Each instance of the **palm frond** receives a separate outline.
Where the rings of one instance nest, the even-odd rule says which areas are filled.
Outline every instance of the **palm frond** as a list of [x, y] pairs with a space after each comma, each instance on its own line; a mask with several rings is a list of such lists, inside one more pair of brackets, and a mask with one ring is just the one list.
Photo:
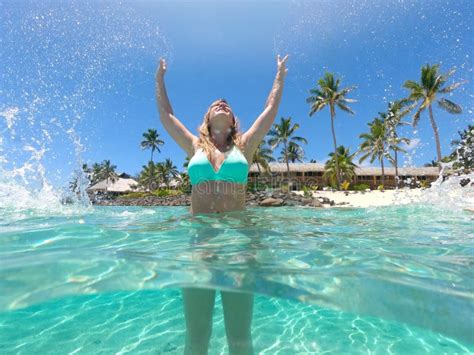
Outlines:
[[407, 80], [403, 85], [403, 87], [416, 92], [420, 92], [424, 90], [423, 89], [417, 82], [411, 80]]
[[439, 89], [439, 93], [449, 93], [453, 91], [457, 88], [466, 83], [468, 82], [466, 81], [462, 81], [450, 85], [440, 90]]
[[295, 141], [301, 142], [306, 144], [308, 143], [306, 139], [302, 137], [296, 136], [298, 137], [292, 137], [291, 139]]
[[422, 105], [415, 113], [413, 117], [413, 119], [412, 123], [413, 127], [416, 127], [418, 124], [421, 114], [425, 109], [426, 108]]
[[443, 98], [439, 100], [438, 101], [438, 105], [443, 109], [448, 112], [452, 114], [458, 114], [462, 112], [462, 107], [457, 104], [447, 99]]
[[351, 114], [355, 114], [355, 112], [347, 106], [341, 102], [338, 102], [337, 105], [340, 109]]

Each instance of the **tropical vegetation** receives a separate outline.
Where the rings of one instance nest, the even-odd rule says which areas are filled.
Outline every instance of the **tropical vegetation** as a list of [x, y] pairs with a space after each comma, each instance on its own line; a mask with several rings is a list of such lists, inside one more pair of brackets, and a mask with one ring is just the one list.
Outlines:
[[462, 131], [458, 131], [459, 139], [454, 140], [450, 143], [455, 147], [455, 150], [451, 153], [450, 158], [451, 161], [454, 161], [453, 168], [458, 169], [462, 171], [462, 173], [470, 173], [474, 171], [474, 125], [468, 125], [468, 127]]
[[386, 128], [385, 124], [383, 120], [379, 118], [375, 118], [372, 122], [368, 123], [369, 128], [369, 132], [364, 133], [359, 136], [364, 141], [360, 144], [359, 153], [363, 155], [360, 157], [359, 162], [360, 163], [364, 162], [367, 158], [370, 158], [370, 163], [372, 163], [377, 159], [380, 163], [382, 171], [382, 185], [386, 185], [385, 184], [384, 157], [387, 157], [386, 146]]
[[[325, 172], [323, 177], [328, 180], [333, 187], [337, 187], [337, 172], [336, 167], [339, 167], [340, 180], [349, 182], [352, 181], [355, 175], [356, 164], [352, 161], [357, 153], [350, 153], [350, 150], [342, 145], [337, 148], [337, 155], [333, 151], [329, 155], [330, 159], [326, 161], [325, 166]], [[337, 159], [337, 165], [336, 162], [336, 157]]]
[[410, 139], [403, 137], [399, 137], [398, 128], [404, 125], [409, 125], [409, 123], [402, 120], [409, 113], [411, 108], [408, 104], [408, 100], [397, 100], [389, 103], [387, 112], [379, 113], [385, 124], [386, 130], [386, 142], [388, 150], [393, 152], [393, 156], [388, 153], [387, 156], [389, 160], [395, 168], [395, 179], [397, 187], [399, 183], [398, 160], [398, 153], [401, 152], [406, 153], [406, 150], [402, 146], [403, 144], [407, 145], [410, 143]]
[[160, 151], [159, 146], [164, 144], [164, 140], [163, 142], [159, 137], [157, 130], [153, 129], [148, 129], [148, 131], [144, 133], [143, 134], [143, 138], [144, 138], [140, 144], [141, 148], [144, 149], [149, 149], [151, 150], [151, 154], [150, 161], [153, 161], [153, 154], [156, 149], [160, 154]]
[[307, 144], [307, 140], [302, 137], [294, 135], [296, 131], [300, 127], [298, 123], [292, 124], [292, 118], [290, 117], [286, 118], [282, 117], [281, 116], [280, 123], [275, 123], [268, 133], [269, 138], [267, 143], [270, 145], [270, 149], [273, 150], [280, 145], [283, 145], [283, 149], [281, 151], [281, 155], [280, 160], [286, 163], [287, 167], [287, 178], [289, 178], [289, 163], [290, 157], [294, 157], [295, 151], [302, 151], [302, 149], [298, 143], [302, 143]]
[[452, 114], [460, 114], [462, 110], [461, 106], [446, 98], [441, 96], [452, 92], [465, 82], [457, 82], [446, 86], [449, 77], [455, 73], [454, 68], [443, 74], [439, 73], [439, 64], [432, 65], [427, 64], [421, 68], [421, 77], [419, 82], [408, 80], [402, 85], [410, 91], [408, 99], [412, 102], [419, 104], [413, 116], [413, 127], [417, 126], [422, 113], [427, 109], [429, 114], [430, 122], [433, 130], [436, 146], [437, 158], [438, 162], [442, 162], [442, 154], [438, 127], [434, 117], [432, 105], [436, 101], [440, 108]]
[[341, 81], [339, 78], [335, 79], [333, 73], [326, 72], [323, 78], [318, 81], [318, 87], [309, 90], [312, 95], [306, 99], [306, 102], [311, 104], [311, 108], [308, 116], [311, 116], [317, 112], [328, 106], [330, 111], [331, 125], [331, 131], [333, 139], [335, 159], [335, 164], [337, 187], [340, 188], [341, 178], [338, 164], [336, 135], [334, 126], [334, 122], [336, 114], [336, 107], [350, 114], [354, 114], [354, 111], [347, 104], [358, 102], [356, 100], [347, 98], [346, 96], [355, 89], [355, 86], [340, 88]]

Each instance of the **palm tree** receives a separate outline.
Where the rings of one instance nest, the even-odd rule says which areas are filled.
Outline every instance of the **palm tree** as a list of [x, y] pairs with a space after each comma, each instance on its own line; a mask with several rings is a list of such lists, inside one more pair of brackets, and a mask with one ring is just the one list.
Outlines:
[[[328, 106], [330, 110], [331, 126], [334, 148], [334, 152], [337, 156], [337, 145], [334, 125], [334, 121], [336, 113], [335, 110], [336, 106], [340, 109], [351, 114], [355, 112], [346, 104], [357, 102], [357, 100], [346, 98], [346, 95], [350, 92], [355, 89], [355, 86], [339, 89], [340, 79], [335, 80], [332, 73], [326, 72], [324, 77], [318, 81], [318, 87], [310, 90], [310, 93], [314, 95], [307, 98], [306, 102], [311, 104], [311, 109], [309, 115], [310, 116]], [[336, 165], [337, 187], [340, 188], [340, 176], [337, 157], [335, 158]]]
[[384, 166], [383, 158], [387, 156], [385, 148], [386, 142], [386, 127], [383, 121], [378, 118], [376, 118], [371, 122], [367, 124], [370, 128], [370, 132], [361, 134], [358, 138], [364, 139], [359, 148], [359, 153], [363, 153], [363, 156], [359, 159], [359, 163], [361, 163], [369, 157], [370, 157], [370, 163], [373, 163], [375, 159], [378, 159], [381, 165], [382, 171], [382, 185], [385, 185], [385, 181]]
[[165, 142], [160, 139], [159, 140], [159, 135], [155, 129], [148, 129], [148, 131], [144, 133], [143, 134], [144, 139], [141, 143], [141, 148], [144, 149], [151, 149], [151, 157], [150, 161], [153, 161], [153, 154], [156, 149], [160, 154], [160, 152], [159, 145], [163, 145], [164, 143]]
[[297, 142], [307, 144], [307, 140], [305, 138], [297, 136], [293, 136], [295, 132], [299, 127], [299, 124], [295, 123], [293, 126], [291, 122], [291, 117], [286, 118], [282, 117], [279, 124], [275, 123], [273, 127], [267, 135], [271, 137], [267, 140], [271, 150], [274, 150], [278, 145], [283, 144], [283, 148], [282, 152], [283, 158], [286, 163], [287, 167], [287, 178], [289, 178], [289, 165], [288, 161], [289, 159], [288, 148], [290, 143], [292, 143], [296, 146], [300, 148]]
[[[346, 180], [350, 182], [354, 178], [356, 165], [353, 161], [353, 159], [357, 153], [351, 154], [349, 148], [347, 148], [341, 145], [337, 148], [337, 154], [332, 151], [329, 155], [330, 159], [326, 161], [325, 168], [324, 178], [328, 179], [331, 185], [334, 186], [337, 184], [337, 175], [336, 166], [340, 167], [339, 168], [340, 174], [341, 179]], [[336, 156], [338, 160], [338, 165], [335, 160]]]
[[186, 155], [185, 160], [183, 164], [183, 166], [186, 170], [188, 167], [189, 163], [191, 159], [188, 155], [187, 157]]
[[458, 82], [445, 87], [445, 85], [449, 77], [456, 71], [453, 69], [444, 74], [439, 74], [439, 64], [432, 65], [426, 64], [421, 71], [421, 78], [419, 83], [409, 80], [406, 81], [403, 86], [411, 91], [408, 100], [417, 103], [421, 103], [413, 117], [413, 126], [416, 127], [419, 121], [421, 113], [428, 108], [431, 125], [433, 129], [435, 138], [438, 161], [442, 161], [442, 155], [438, 128], [433, 115], [432, 104], [436, 101], [440, 108], [452, 114], [458, 114], [462, 112], [462, 108], [457, 104], [445, 98], [437, 99], [439, 95], [450, 93], [465, 82]]
[[393, 151], [394, 156], [389, 158], [395, 169], [395, 176], [396, 186], [398, 187], [399, 183], [398, 172], [398, 152], [407, 152], [400, 145], [401, 143], [408, 144], [410, 143], [410, 139], [403, 137], [398, 137], [397, 128], [403, 125], [408, 125], [410, 124], [401, 120], [409, 113], [413, 106], [408, 106], [408, 100], [397, 100], [389, 103], [387, 113], [379, 113], [383, 120], [386, 126], [387, 140], [388, 149]]
[[276, 160], [272, 157], [272, 150], [267, 146], [265, 141], [263, 140], [262, 140], [257, 148], [254, 153], [252, 160], [252, 162], [256, 164], [260, 176], [261, 174], [261, 166], [266, 172], [270, 172], [270, 168], [268, 162], [272, 162]]
[[165, 162], [156, 164], [157, 170], [161, 180], [162, 180], [165, 184], [168, 190], [169, 188], [169, 182], [170, 178], [174, 178], [179, 177], [179, 172], [176, 167], [173, 163], [171, 159], [167, 158]]
[[113, 182], [115, 182], [118, 178], [118, 176], [116, 172], [115, 173], [116, 165], [111, 164], [110, 160], [104, 160], [102, 164], [101, 165], [101, 175], [102, 179], [106, 179], [106, 182], [108, 185], [109, 179]]
[[189, 193], [190, 191], [191, 185], [189, 175], [187, 172], [183, 172], [182, 174], [181, 172], [180, 183], [180, 189], [184, 192]]
[[252, 163], [256, 163], [258, 171], [258, 176], [255, 182], [258, 186], [258, 179], [261, 175], [261, 166], [265, 172], [270, 173], [270, 168], [268, 162], [272, 162], [275, 160], [272, 155], [272, 151], [266, 144], [265, 140], [262, 140], [259, 145], [255, 151], [253, 156], [252, 159]]
[[103, 177], [102, 170], [102, 165], [98, 163], [94, 163], [92, 167], [92, 173], [91, 171], [92, 178], [92, 182], [91, 182], [93, 185], [100, 181], [104, 179]]
[[459, 139], [452, 140], [451, 145], [455, 148], [448, 158], [450, 161], [454, 161], [453, 168], [462, 170], [463, 173], [468, 173], [474, 170], [474, 125], [468, 125], [468, 127], [462, 131], [458, 131]]
[[150, 192], [156, 186], [159, 180], [159, 177], [157, 169], [155, 163], [152, 162], [154, 161], [149, 161], [147, 165], [143, 165], [143, 169], [140, 174], [139, 181], [139, 182], [142, 186], [146, 186]]
[[[288, 156], [288, 160], [292, 162], [292, 163], [296, 163], [294, 161], [303, 162], [304, 156], [304, 151], [299, 145], [295, 145], [295, 143], [294, 142], [290, 142], [288, 146], [288, 150], [287, 154]], [[283, 151], [281, 153], [283, 156]]]

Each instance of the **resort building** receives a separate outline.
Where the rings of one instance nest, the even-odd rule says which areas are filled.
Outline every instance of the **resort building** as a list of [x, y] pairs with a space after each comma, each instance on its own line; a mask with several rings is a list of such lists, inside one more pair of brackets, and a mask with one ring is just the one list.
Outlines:
[[88, 194], [121, 194], [136, 191], [139, 183], [128, 175], [124, 173], [119, 175], [117, 179], [113, 182], [112, 179], [105, 179], [95, 184], [87, 189]]
[[159, 188], [165, 188], [169, 187], [171, 189], [178, 189], [182, 182], [181, 174], [175, 178], [173, 178], [166, 184], [163, 182], [159, 184]]
[[[289, 179], [287, 179], [287, 167], [286, 163], [269, 163], [270, 172], [265, 172], [262, 166], [253, 163], [250, 168], [249, 173], [248, 184], [256, 184], [258, 179], [259, 184], [267, 184], [277, 188], [282, 183], [286, 183], [290, 182], [293, 190], [298, 190], [305, 186], [317, 185], [321, 188], [329, 185], [329, 182], [323, 177], [325, 170], [324, 164], [318, 163], [289, 163]], [[439, 175], [439, 169], [436, 167], [413, 167], [411, 168], [398, 168], [399, 186], [406, 186], [417, 187], [421, 184], [428, 184], [435, 181]], [[372, 189], [376, 189], [382, 182], [382, 169], [379, 167], [359, 167], [355, 169], [355, 176], [351, 183], [353, 185], [366, 184]], [[386, 167], [384, 188], [394, 188], [396, 185], [395, 172], [395, 168], [391, 167]]]

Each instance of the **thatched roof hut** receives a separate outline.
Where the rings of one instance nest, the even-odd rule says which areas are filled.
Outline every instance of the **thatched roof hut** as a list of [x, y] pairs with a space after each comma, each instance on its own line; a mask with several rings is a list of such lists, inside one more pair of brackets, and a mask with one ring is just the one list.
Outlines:
[[88, 188], [87, 190], [93, 192], [105, 192], [120, 193], [124, 193], [134, 191], [134, 187], [138, 187], [138, 183], [134, 179], [128, 178], [119, 178], [114, 182], [110, 179], [107, 180], [105, 179]]

